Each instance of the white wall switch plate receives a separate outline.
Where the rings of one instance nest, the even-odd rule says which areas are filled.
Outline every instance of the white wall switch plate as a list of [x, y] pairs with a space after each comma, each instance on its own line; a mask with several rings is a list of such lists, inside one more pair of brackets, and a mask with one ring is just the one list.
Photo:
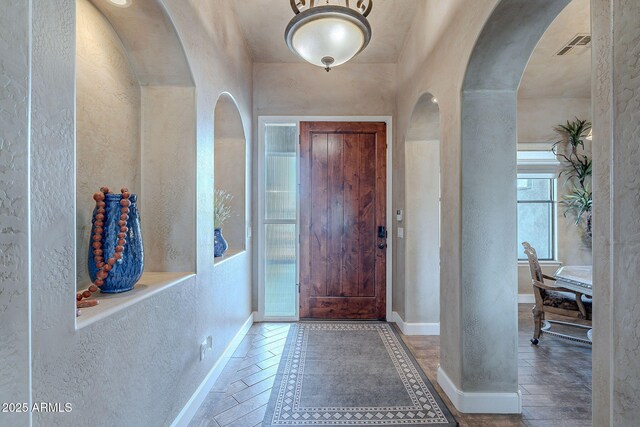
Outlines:
[[397, 237], [400, 238], [404, 238], [404, 228], [398, 228], [397, 231]]
[[402, 209], [398, 209], [397, 211], [396, 209], [396, 219], [398, 222], [402, 222], [403, 220], [403, 211]]

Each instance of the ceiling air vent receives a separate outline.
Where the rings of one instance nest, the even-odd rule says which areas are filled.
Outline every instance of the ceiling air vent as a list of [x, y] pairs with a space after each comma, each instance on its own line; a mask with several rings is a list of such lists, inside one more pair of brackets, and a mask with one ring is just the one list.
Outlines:
[[577, 53], [582, 51], [591, 47], [591, 34], [577, 34], [570, 39], [556, 54], [558, 56], [562, 56], [566, 55], [570, 53]]

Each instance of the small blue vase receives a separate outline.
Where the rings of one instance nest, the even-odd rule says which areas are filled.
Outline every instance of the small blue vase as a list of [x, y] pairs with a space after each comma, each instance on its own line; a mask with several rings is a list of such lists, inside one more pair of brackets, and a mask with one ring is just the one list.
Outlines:
[[[136, 195], [131, 194], [129, 199], [130, 203], [127, 224], [128, 230], [126, 234], [124, 249], [122, 258], [115, 263], [100, 289], [104, 293], [118, 293], [131, 290], [141, 277], [144, 267], [144, 260], [143, 243], [139, 216], [136, 203], [137, 199]], [[105, 198], [105, 216], [102, 237], [102, 246], [104, 262], [114, 255], [120, 229], [118, 222], [120, 218], [120, 202], [122, 198], [122, 194], [107, 194]], [[94, 259], [92, 243], [92, 238], [90, 237], [88, 259], [89, 274], [92, 282], [95, 282], [98, 270]], [[94, 235], [97, 207], [93, 212], [91, 237]]]
[[214, 228], [214, 257], [222, 257], [228, 248], [228, 244], [221, 232], [221, 228]]

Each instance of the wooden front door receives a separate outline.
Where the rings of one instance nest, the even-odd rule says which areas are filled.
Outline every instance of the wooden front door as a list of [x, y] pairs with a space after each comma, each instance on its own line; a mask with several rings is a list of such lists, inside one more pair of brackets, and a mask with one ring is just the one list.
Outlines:
[[300, 153], [300, 317], [330, 319], [384, 319], [386, 315], [386, 227], [386, 211], [386, 125], [382, 123], [302, 122], [300, 140], [301, 148]]

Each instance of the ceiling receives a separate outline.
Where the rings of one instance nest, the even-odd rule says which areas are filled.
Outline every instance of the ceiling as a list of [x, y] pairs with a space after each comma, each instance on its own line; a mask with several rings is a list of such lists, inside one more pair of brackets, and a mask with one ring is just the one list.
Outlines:
[[[580, 51], [562, 56], [555, 56], [558, 51], [577, 34], [590, 34], [590, 13], [589, 0], [573, 0], [556, 19], [545, 33], [534, 51], [523, 76], [519, 91], [520, 98], [590, 98], [591, 62], [591, 48], [584, 48]], [[287, 0], [245, 0], [232, 2], [255, 62], [280, 63], [304, 62], [287, 49], [284, 39], [284, 30], [290, 20], [294, 15]], [[372, 39], [368, 47], [352, 61], [359, 63], [397, 63], [399, 54], [421, 0], [376, 0], [372, 11], [368, 18], [372, 27]], [[344, 4], [344, 0], [329, 0], [333, 4]]]
[[[293, 18], [294, 14], [290, 6], [289, 0], [244, 0], [233, 2], [239, 21], [251, 50], [255, 62], [278, 63], [304, 62], [296, 56], [290, 52], [284, 41], [284, 31], [289, 21]], [[367, 48], [351, 61], [361, 63], [392, 63], [396, 62], [420, 0], [380, 0], [374, 2], [373, 9], [368, 18], [372, 28], [372, 38]], [[329, 0], [333, 4], [344, 4], [344, 0]]]
[[573, 0], [556, 19], [545, 33], [534, 51], [523, 76], [519, 91], [519, 97], [526, 98], [589, 98], [591, 94], [591, 49], [585, 47], [563, 56], [556, 56], [557, 52], [571, 39], [578, 34], [590, 34], [590, 7], [589, 0]]

